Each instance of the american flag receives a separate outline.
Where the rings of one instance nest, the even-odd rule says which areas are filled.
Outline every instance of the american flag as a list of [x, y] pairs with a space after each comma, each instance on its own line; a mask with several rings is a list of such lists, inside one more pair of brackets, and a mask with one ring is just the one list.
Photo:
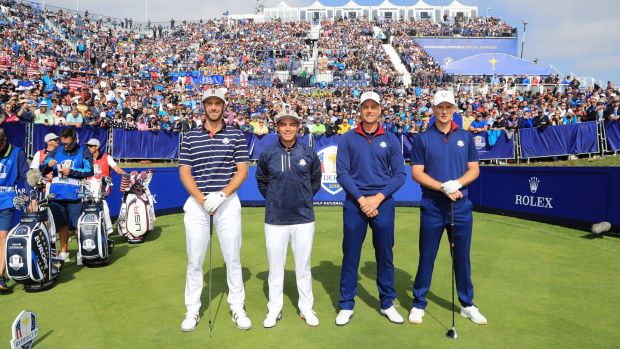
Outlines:
[[28, 67], [27, 70], [27, 74], [28, 76], [32, 76], [39, 73], [39, 68], [35, 67]]
[[76, 90], [79, 90], [84, 84], [83, 78], [79, 77], [77, 78], [73, 78], [69, 79], [69, 88], [70, 92], [72, 92]]
[[4, 64], [0, 64], [0, 72], [4, 72], [10, 70], [11, 66], [12, 65]]
[[230, 75], [226, 75], [224, 78], [224, 84], [227, 88], [230, 87], [231, 84], [233, 84], [233, 76]]

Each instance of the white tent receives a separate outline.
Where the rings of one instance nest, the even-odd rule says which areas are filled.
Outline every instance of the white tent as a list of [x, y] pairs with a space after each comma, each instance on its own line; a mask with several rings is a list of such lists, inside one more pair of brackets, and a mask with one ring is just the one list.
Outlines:
[[477, 16], [477, 7], [475, 6], [464, 5], [457, 0], [453, 0], [448, 6], [444, 7], [444, 14], [446, 14], [450, 17], [462, 16], [468, 18], [473, 18]]

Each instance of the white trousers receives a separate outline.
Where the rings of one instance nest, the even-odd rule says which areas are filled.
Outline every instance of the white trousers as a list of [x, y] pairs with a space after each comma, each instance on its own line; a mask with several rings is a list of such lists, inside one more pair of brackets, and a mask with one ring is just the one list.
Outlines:
[[310, 223], [293, 225], [275, 225], [265, 224], [265, 231], [269, 270], [268, 282], [269, 288], [269, 295], [268, 308], [269, 312], [279, 312], [283, 306], [283, 296], [284, 274], [288, 245], [290, 239], [295, 262], [295, 268], [297, 287], [299, 296], [298, 307], [303, 312], [312, 310], [314, 301], [312, 289], [311, 262], [311, 255], [315, 226], [315, 222]]
[[106, 200], [103, 200], [103, 210], [104, 226], [106, 230], [106, 233], [108, 236], [112, 234], [113, 230], [113, 226], [111, 221], [109, 208], [107, 204]]
[[[227, 283], [229, 291], [227, 300], [233, 312], [243, 309], [245, 296], [240, 258], [241, 238], [241, 207], [240, 202], [236, 194], [232, 194], [219, 206], [214, 217], [214, 222], [223, 257], [226, 265]], [[188, 312], [198, 313], [200, 309], [204, 275], [203, 266], [210, 238], [209, 233], [209, 216], [191, 195], [184, 205], [184, 221], [186, 233], [186, 243], [188, 259], [185, 292], [185, 303]]]

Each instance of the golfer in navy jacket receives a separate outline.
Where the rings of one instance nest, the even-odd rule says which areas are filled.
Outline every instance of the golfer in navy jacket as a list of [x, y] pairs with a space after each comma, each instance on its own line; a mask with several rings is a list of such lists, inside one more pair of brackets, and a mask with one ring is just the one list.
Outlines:
[[[479, 324], [486, 324], [487, 320], [473, 304], [474, 291], [470, 276], [470, 249], [472, 233], [472, 204], [468, 197], [467, 186], [479, 176], [478, 154], [471, 133], [461, 129], [452, 121], [452, 117], [457, 108], [453, 93], [449, 91], [438, 91], [433, 101], [433, 111], [436, 121], [432, 127], [414, 138], [412, 156], [412, 178], [422, 186], [422, 197], [420, 211], [419, 265], [413, 287], [414, 302], [409, 317], [410, 323], [418, 324], [422, 322], [427, 301], [425, 297], [430, 287], [434, 263], [444, 228], [448, 231], [450, 239], [454, 244], [454, 258], [455, 278], [459, 300], [462, 306], [461, 314]], [[453, 217], [455, 226], [450, 226]]]
[[268, 313], [263, 323], [265, 328], [274, 327], [281, 314], [283, 302], [284, 271], [288, 244], [290, 239], [295, 262], [296, 281], [299, 295], [298, 304], [301, 318], [310, 326], [319, 326], [319, 321], [313, 310], [314, 301], [312, 287], [311, 265], [310, 261], [315, 228], [313, 206], [313, 198], [320, 188], [322, 174], [320, 160], [315, 152], [308, 146], [298, 142], [296, 138], [301, 119], [293, 112], [288, 111], [281, 114], [276, 118], [276, 122], [279, 141], [264, 150], [260, 155], [256, 172], [256, 178], [259, 190], [266, 200], [265, 225], [265, 234], [269, 268], [269, 292]]
[[337, 155], [337, 180], [346, 193], [343, 214], [344, 235], [343, 242], [343, 258], [340, 285], [340, 311], [336, 319], [336, 324], [341, 326], [347, 324], [353, 314], [354, 298], [357, 292], [358, 269], [361, 251], [369, 224], [372, 230], [377, 266], [377, 284], [380, 297], [381, 313], [387, 316], [390, 321], [403, 324], [403, 318], [392, 305], [395, 298], [393, 256], [392, 250], [394, 242], [394, 205], [392, 196], [403, 184], [406, 178], [403, 159], [399, 141], [392, 133], [384, 131], [378, 121], [382, 110], [380, 96], [374, 92], [365, 92], [360, 98], [361, 123], [357, 128], [346, 133], [339, 139]]

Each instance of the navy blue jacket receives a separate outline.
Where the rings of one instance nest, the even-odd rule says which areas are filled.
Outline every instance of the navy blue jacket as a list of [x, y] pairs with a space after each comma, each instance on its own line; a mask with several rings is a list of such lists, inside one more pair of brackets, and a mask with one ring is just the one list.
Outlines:
[[265, 223], [275, 225], [290, 225], [314, 222], [313, 198], [320, 188], [322, 175], [320, 159], [314, 150], [298, 141], [291, 149], [286, 149], [279, 141], [264, 150], [259, 157], [256, 173], [256, 178], [259, 190], [266, 200], [266, 206]]
[[362, 196], [369, 196], [381, 193], [387, 198], [391, 197], [405, 182], [406, 176], [400, 142], [393, 133], [385, 132], [380, 125], [375, 134], [369, 137], [363, 131], [360, 124], [357, 128], [344, 134], [339, 140], [336, 160], [337, 174], [337, 180], [350, 198], [356, 201]]

